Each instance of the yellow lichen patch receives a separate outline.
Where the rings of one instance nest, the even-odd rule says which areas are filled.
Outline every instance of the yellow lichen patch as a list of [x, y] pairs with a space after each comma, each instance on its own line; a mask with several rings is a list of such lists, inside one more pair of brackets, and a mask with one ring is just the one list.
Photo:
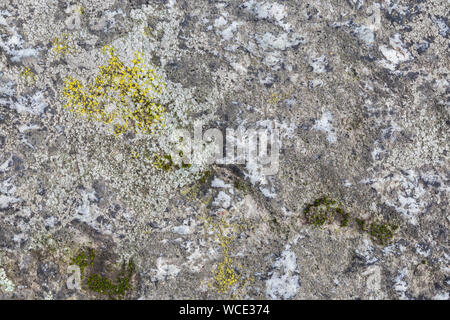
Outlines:
[[268, 104], [275, 105], [284, 100], [289, 98], [290, 95], [291, 97], [292, 92], [288, 92], [286, 93], [272, 93], [270, 97], [266, 101]]
[[33, 72], [32, 72], [30, 68], [25, 68], [20, 74], [26, 85], [32, 85], [35, 83], [36, 79], [36, 74]]
[[52, 50], [55, 56], [60, 57], [62, 57], [68, 54], [71, 50], [71, 48], [69, 44], [69, 36], [67, 33], [63, 33], [60, 37], [55, 37], [52, 41], [53, 46]]
[[144, 163], [150, 166], [159, 170], [168, 171], [174, 170], [185, 169], [189, 168], [193, 165], [189, 164], [186, 164], [181, 161], [178, 161], [175, 157], [175, 161], [170, 153], [162, 153], [158, 154], [144, 149], [144, 150], [140, 149], [140, 152], [135, 151], [134, 146], [131, 146], [130, 151], [128, 152], [130, 159], [135, 160], [139, 160], [139, 162]]
[[150, 27], [145, 27], [143, 33], [144, 31], [144, 34], [148, 37], [153, 37], [153, 29]]
[[214, 279], [214, 287], [217, 289], [218, 293], [224, 293], [228, 291], [237, 284], [240, 279], [232, 267], [232, 261], [228, 256], [224, 256], [224, 260], [218, 264], [218, 266], [215, 272]]
[[202, 219], [205, 221], [205, 225], [211, 229], [218, 240], [222, 250], [223, 256], [223, 260], [219, 262], [214, 272], [213, 281], [208, 285], [211, 287], [216, 289], [217, 293], [224, 294], [231, 292], [234, 288], [236, 293], [241, 288], [245, 287], [248, 280], [246, 278], [242, 278], [236, 271], [236, 264], [233, 260], [230, 253], [230, 246], [234, 239], [233, 233], [237, 230], [237, 226], [226, 221], [224, 217], [221, 218], [218, 223], [213, 222], [211, 217]]
[[131, 66], [127, 66], [117, 55], [114, 48], [110, 46], [106, 46], [103, 53], [109, 53], [109, 58], [106, 65], [100, 66], [98, 74], [94, 80], [84, 85], [80, 80], [69, 77], [65, 79], [63, 94], [66, 100], [66, 107], [72, 112], [83, 115], [90, 119], [103, 122], [112, 125], [115, 136], [119, 135], [131, 129], [136, 133], [141, 132], [146, 134], [153, 133], [156, 129], [164, 127], [164, 116], [165, 108], [158, 100], [158, 96], [162, 94], [165, 86], [153, 68], [148, 68], [143, 62], [141, 53], [136, 52]]

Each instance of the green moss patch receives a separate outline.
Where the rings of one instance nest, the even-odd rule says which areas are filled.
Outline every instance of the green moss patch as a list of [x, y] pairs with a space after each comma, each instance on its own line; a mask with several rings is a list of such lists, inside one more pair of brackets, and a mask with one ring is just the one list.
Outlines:
[[337, 220], [340, 224], [341, 227], [348, 227], [355, 224], [359, 227], [360, 231], [364, 232], [369, 234], [373, 240], [382, 245], [390, 243], [399, 227], [398, 225], [390, 223], [378, 222], [371, 222], [356, 217], [352, 217], [349, 213], [345, 212], [337, 201], [324, 196], [315, 200], [313, 203], [309, 204], [305, 207], [304, 212], [307, 223], [317, 227], [323, 227], [324, 225], [331, 224]]
[[123, 263], [121, 268], [118, 270], [114, 270], [107, 272], [104, 269], [99, 272], [95, 272], [94, 265], [98, 265], [98, 256], [93, 249], [86, 249], [77, 254], [71, 261], [74, 264], [79, 266], [80, 268], [81, 277], [83, 281], [82, 287], [84, 290], [106, 296], [110, 299], [115, 300], [124, 299], [132, 288], [132, 278], [136, 268], [134, 263], [131, 259], [127, 263]]

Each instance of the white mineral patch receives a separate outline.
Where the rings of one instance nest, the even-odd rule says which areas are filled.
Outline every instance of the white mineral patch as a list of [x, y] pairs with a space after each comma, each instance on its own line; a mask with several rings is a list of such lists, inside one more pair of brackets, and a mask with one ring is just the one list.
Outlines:
[[7, 160], [0, 164], [0, 172], [7, 172], [5, 171], [9, 170], [9, 168], [12, 163], [12, 154]]
[[398, 0], [386, 0], [382, 2], [382, 6], [390, 13], [388, 14], [392, 14], [393, 10], [397, 11], [399, 14], [403, 15], [407, 12], [408, 8], [408, 6], [401, 5]]
[[291, 28], [290, 24], [281, 22], [287, 17], [287, 10], [285, 6], [281, 4], [274, 2], [275, 3], [260, 1], [251, 0], [244, 3], [243, 6], [246, 10], [250, 12], [254, 15], [259, 19], [268, 19], [276, 21], [278, 25], [282, 26], [285, 30], [289, 30]]
[[45, 100], [43, 91], [36, 91], [32, 96], [26, 95], [18, 95], [14, 87], [14, 82], [8, 82], [3, 84], [0, 88], [0, 96], [3, 95], [3, 98], [0, 98], [0, 104], [3, 104], [7, 106], [11, 109], [15, 110], [20, 113], [28, 113], [36, 115], [42, 115], [45, 109], [48, 105]]
[[367, 276], [366, 283], [368, 291], [369, 290], [371, 298], [378, 299], [382, 298], [381, 297], [381, 291], [380, 293], [381, 285], [381, 278], [382, 270], [380, 266], [377, 266], [373, 265], [375, 266], [370, 266], [367, 270], [362, 273], [363, 276]]
[[357, 249], [355, 251], [358, 255], [364, 258], [365, 262], [365, 264], [372, 264], [378, 261], [378, 258], [374, 256], [374, 248], [372, 247], [367, 239], [363, 239], [363, 244]]
[[226, 209], [230, 207], [231, 205], [231, 198], [229, 195], [222, 191], [220, 191], [214, 200], [212, 204], [215, 206], [217, 206]]
[[364, 3], [364, 0], [350, 0], [350, 2], [354, 5], [356, 9], [360, 9]]
[[193, 272], [198, 272], [202, 270], [203, 264], [204, 256], [200, 250], [200, 248], [198, 247], [196, 247], [193, 253], [188, 256], [187, 258], [188, 262], [186, 265], [188, 265]]
[[177, 0], [169, 0], [167, 4], [168, 7], [170, 8], [174, 8], [175, 5]]
[[3, 195], [0, 194], [0, 209], [4, 209], [8, 208], [11, 204], [16, 203], [20, 201], [20, 198], [16, 198], [11, 196]]
[[21, 133], [25, 133], [26, 131], [39, 129], [40, 127], [37, 125], [23, 124], [25, 125], [20, 125], [18, 128], [19, 132]]
[[312, 88], [322, 87], [324, 83], [323, 80], [319, 79], [312, 79], [314, 80], [309, 80], [308, 82], [308, 86], [309, 88], [314, 89]]
[[389, 256], [398, 253], [398, 249], [396, 244], [392, 244], [392, 245], [387, 246], [384, 248], [383, 249], [383, 255]]
[[333, 120], [333, 118], [331, 112], [327, 110], [328, 111], [325, 111], [320, 119], [316, 121], [314, 127], [313, 125], [313, 129], [320, 131], [321, 131], [327, 134], [327, 140], [331, 143], [336, 143], [337, 139], [335, 131], [332, 126]]
[[214, 27], [216, 28], [220, 28], [224, 27], [227, 23], [227, 20], [222, 16], [221, 16], [215, 20], [214, 23]]
[[15, 290], [15, 286], [13, 282], [7, 277], [6, 273], [3, 268], [0, 268], [0, 291], [3, 291], [9, 293], [14, 291]]
[[19, 202], [21, 200], [20, 197], [15, 196], [16, 188], [16, 186], [15, 186], [10, 182], [11, 178], [8, 179], [0, 183], [0, 209], [4, 209], [8, 208], [11, 204]]
[[237, 31], [240, 24], [242, 23], [235, 21], [231, 22], [231, 24], [227, 26], [228, 22], [226, 18], [223, 16], [221, 16], [214, 20], [214, 28], [216, 28], [216, 34], [220, 35], [223, 39], [224, 41], [228, 41], [232, 39], [234, 35]]
[[98, 200], [96, 196], [94, 191], [90, 192], [83, 190], [81, 196], [82, 194], [82, 203], [75, 209], [75, 213], [73, 217], [82, 222], [84, 222], [96, 230], [105, 234], [111, 234], [112, 225], [108, 224], [105, 225], [97, 220], [102, 214], [94, 201]]
[[253, 0], [251, 0], [244, 3], [243, 5], [246, 9], [251, 11], [256, 14], [258, 18], [263, 19], [267, 19], [271, 18], [280, 21], [287, 16], [286, 8], [282, 5], [278, 3], [261, 2]]
[[248, 219], [254, 218], [262, 215], [262, 210], [259, 210], [256, 202], [250, 195], [246, 195], [242, 201], [240, 202], [239, 206], [243, 206], [240, 212], [242, 212], [244, 217]]
[[271, 299], [291, 299], [295, 297], [300, 288], [298, 272], [297, 259], [295, 253], [290, 250], [290, 245], [287, 245], [279, 258], [275, 262], [273, 266], [276, 270], [271, 273], [271, 278], [266, 281], [266, 296]]
[[294, 215], [294, 213], [293, 212], [288, 210], [287, 208], [283, 206], [282, 208], [281, 206], [281, 209], [284, 215], [288, 216], [289, 217]]
[[234, 69], [235, 70], [240, 74], [246, 74], [247, 72], [247, 67], [240, 63], [234, 62], [232, 62], [231, 65]]
[[23, 59], [29, 57], [38, 57], [39, 53], [37, 49], [31, 48], [24, 48], [25, 43], [21, 35], [17, 31], [16, 26], [10, 27], [7, 22], [7, 17], [10, 17], [12, 15], [7, 11], [0, 11], [0, 26], [3, 26], [8, 32], [5, 34], [8, 36], [0, 38], [0, 48], [4, 50], [11, 58], [12, 62], [19, 62]]
[[407, 281], [406, 283], [405, 279], [407, 275], [407, 268], [402, 268], [404, 269], [399, 270], [397, 276], [394, 281], [394, 289], [397, 293], [399, 295], [400, 299], [407, 299], [406, 292], [408, 288]]
[[448, 292], [441, 292], [443, 293], [436, 294], [433, 298], [433, 300], [449, 300], [450, 298], [450, 293]]
[[426, 250], [422, 248], [419, 244], [416, 244], [415, 248], [417, 253], [424, 257], [428, 257], [430, 255], [431, 251], [429, 248]]
[[175, 233], [183, 235], [186, 235], [192, 233], [191, 227], [187, 225], [180, 225], [182, 226], [177, 226], [173, 227], [172, 231]]
[[152, 281], [164, 281], [169, 279], [174, 278], [177, 276], [181, 269], [177, 266], [172, 264], [168, 264], [164, 258], [161, 257], [157, 259], [156, 265], [156, 269], [152, 270], [156, 273], [155, 275], [151, 277]]
[[383, 201], [387, 204], [392, 206], [407, 218], [411, 224], [415, 225], [418, 223], [417, 218], [420, 212], [425, 209], [427, 203], [422, 200], [425, 193], [424, 187], [420, 184], [418, 175], [414, 171], [410, 170], [405, 173], [407, 174], [395, 173], [387, 174], [383, 177], [374, 180], [373, 186], [381, 195]]
[[315, 73], [323, 73], [327, 71], [328, 62], [326, 57], [324, 56], [326, 55], [323, 55], [316, 58], [312, 58], [310, 61], [310, 65]]
[[216, 177], [212, 180], [211, 185], [211, 187], [216, 188], [229, 188], [232, 186], [229, 184], [224, 184], [226, 183], [222, 180]]
[[70, 15], [65, 21], [66, 26], [70, 29], [76, 29], [80, 28], [81, 22], [81, 17], [82, 7], [78, 5], [74, 5], [70, 6], [65, 10], [66, 14]]
[[435, 19], [434, 21], [438, 28], [440, 36], [446, 37], [450, 30], [450, 29], [446, 23], [444, 19], [438, 18], [439, 19]]
[[275, 35], [269, 32], [267, 32], [262, 35], [256, 35], [255, 38], [257, 40], [258, 44], [261, 48], [265, 50], [269, 49], [284, 50], [297, 45], [303, 42], [303, 39], [299, 35], [295, 34], [291, 36], [290, 34], [286, 33], [282, 33]]
[[46, 218], [45, 221], [45, 226], [51, 228], [53, 228], [55, 226], [56, 218], [53, 216]]
[[232, 22], [232, 24], [223, 30], [220, 33], [222, 37], [225, 41], [228, 41], [232, 39], [234, 35], [237, 31], [238, 27], [240, 24], [237, 22]]
[[[375, 146], [372, 151], [371, 153], [372, 157], [373, 160], [376, 161], [381, 159], [381, 157], [380, 157], [383, 153], [383, 149], [378, 146]], [[379, 143], [378, 139], [375, 143]]]
[[375, 41], [375, 34], [372, 29], [364, 25], [358, 26], [355, 30], [359, 38], [363, 41], [368, 45], [372, 45]]
[[276, 196], [276, 194], [273, 187], [270, 188], [270, 191], [269, 189], [265, 187], [263, 189], [261, 186], [260, 191], [262, 192], [265, 197], [270, 198], [275, 198]]
[[391, 37], [389, 41], [390, 46], [382, 45], [379, 48], [380, 50], [387, 60], [381, 61], [382, 65], [391, 70], [395, 70], [396, 66], [401, 63], [411, 60], [412, 56], [405, 46], [401, 39], [401, 35], [398, 33]]

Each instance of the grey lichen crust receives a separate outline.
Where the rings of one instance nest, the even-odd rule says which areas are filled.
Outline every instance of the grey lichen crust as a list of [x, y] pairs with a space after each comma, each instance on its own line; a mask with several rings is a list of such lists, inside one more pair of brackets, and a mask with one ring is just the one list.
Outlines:
[[[122, 298], [135, 299], [450, 299], [449, 204], [449, 16], [450, 7], [447, 0], [409, 0], [239, 1], [133, 0], [27, 1], [0, 0], [0, 299], [55, 299], [110, 298], [102, 286], [126, 283]], [[105, 46], [113, 46], [121, 60], [130, 65], [134, 51], [142, 52], [145, 63], [152, 66], [167, 86], [159, 99], [166, 108], [166, 127], [152, 135], [131, 132], [116, 137], [108, 126], [67, 110], [63, 93], [65, 78], [92, 79], [106, 60], [102, 50]], [[175, 129], [191, 129], [200, 122], [206, 128], [264, 128], [269, 121], [282, 131], [279, 171], [275, 175], [261, 176], [248, 165], [208, 165], [201, 156], [193, 166], [160, 168], [134, 156], [138, 153], [165, 155], [171, 151]], [[79, 290], [68, 288], [69, 266], [75, 264], [84, 266], [83, 285]], [[122, 262], [133, 261], [133, 271], [120, 279]], [[95, 252], [95, 262], [84, 265], [84, 252]]]

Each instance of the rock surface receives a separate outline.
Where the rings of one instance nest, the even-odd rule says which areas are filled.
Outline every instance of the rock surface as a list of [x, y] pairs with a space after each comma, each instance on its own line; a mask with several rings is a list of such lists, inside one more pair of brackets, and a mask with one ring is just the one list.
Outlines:
[[[125, 299], [450, 299], [449, 204], [449, 2], [445, 0], [420, 0], [228, 1], [144, 0], [16, 1], [0, 0], [0, 299], [106, 299], [112, 296], [92, 289], [85, 279], [95, 273], [113, 279], [124, 262], [132, 260], [135, 266]], [[167, 110], [167, 127], [159, 133], [147, 135], [129, 133], [116, 137], [109, 126], [68, 111], [62, 94], [67, 76], [89, 81], [106, 61], [101, 49], [106, 45], [114, 46], [119, 57], [129, 66], [135, 50], [141, 52], [147, 65], [152, 65], [167, 85], [162, 100]], [[145, 150], [160, 154], [170, 153], [172, 132], [178, 128], [190, 129], [201, 122], [204, 129], [213, 128], [280, 129], [279, 170], [266, 176], [249, 164], [206, 164], [203, 152], [193, 166], [158, 168], [131, 154]], [[320, 226], [309, 221], [304, 209], [322, 198], [332, 199], [351, 218], [346, 225], [335, 219]], [[79, 291], [66, 285], [76, 256], [91, 248], [96, 261], [86, 267]], [[360, 220], [397, 225], [393, 237], [381, 242], [374, 229], [361, 227]]]

